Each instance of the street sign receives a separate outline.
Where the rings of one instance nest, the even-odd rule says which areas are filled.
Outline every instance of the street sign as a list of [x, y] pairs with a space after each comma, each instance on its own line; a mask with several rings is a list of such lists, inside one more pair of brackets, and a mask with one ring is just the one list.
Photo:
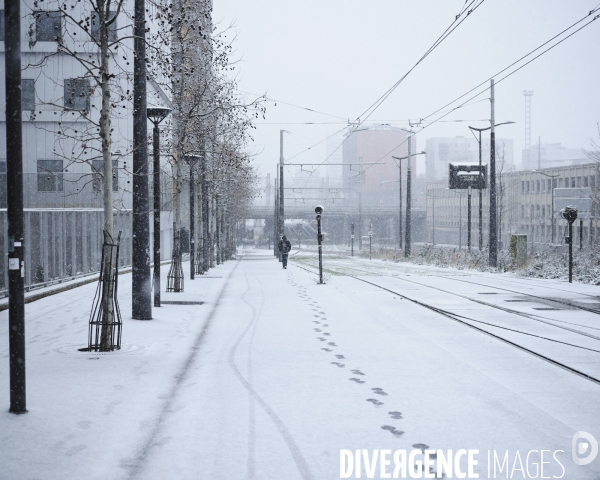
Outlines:
[[481, 169], [478, 163], [464, 162], [459, 163], [449, 163], [449, 189], [468, 189], [470, 186], [472, 189], [487, 188], [486, 181], [487, 176], [486, 174], [487, 164], [482, 164]]
[[373, 234], [372, 230], [371, 232], [370, 230], [368, 233], [369, 236], [372, 236]]
[[555, 188], [553, 192], [554, 196], [554, 209], [556, 218], [562, 218], [559, 212], [566, 207], [573, 207], [577, 209], [578, 219], [587, 219], [591, 218], [592, 201], [591, 198], [591, 187], [581, 187], [579, 188]]

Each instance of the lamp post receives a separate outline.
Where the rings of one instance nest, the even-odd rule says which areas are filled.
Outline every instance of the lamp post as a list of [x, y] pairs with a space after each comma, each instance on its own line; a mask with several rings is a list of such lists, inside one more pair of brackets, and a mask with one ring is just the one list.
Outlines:
[[[392, 156], [393, 159], [398, 160], [399, 176], [398, 180], [399, 190], [399, 209], [398, 220], [399, 230], [398, 228], [399, 236], [398, 234], [399, 240], [399, 249], [402, 250], [402, 232], [403, 228], [402, 221], [402, 181], [401, 168], [402, 160], [407, 159], [409, 156], [402, 157], [398, 157]], [[413, 155], [421, 155], [426, 153], [425, 151], [420, 152]]]
[[322, 258], [322, 243], [321, 220], [321, 216], [323, 212], [323, 207], [319, 204], [315, 209], [317, 223], [318, 237], [317, 235], [318, 245], [319, 271], [319, 284], [323, 284]]
[[351, 225], [351, 256], [355, 255], [354, 254], [354, 222], [352, 222]]
[[147, 108], [147, 117], [154, 124], [153, 131], [153, 225], [154, 229], [153, 236], [153, 258], [154, 266], [153, 275], [154, 307], [160, 307], [161, 298], [160, 291], [160, 243], [161, 239], [160, 234], [161, 224], [160, 220], [161, 198], [160, 171], [160, 138], [159, 125], [170, 113], [172, 109], [160, 107], [155, 107], [151, 108]]
[[555, 181], [554, 179], [560, 176], [560, 174], [552, 175], [536, 170], [532, 170], [532, 172], [538, 173], [546, 176], [552, 179], [551, 182], [552, 187], [551, 190], [551, 197], [552, 195], [551, 201], [552, 205], [551, 210], [551, 241], [553, 245], [555, 241], [555, 235], [554, 202], [554, 197]]
[[[482, 214], [483, 210], [482, 201], [483, 179], [480, 174], [478, 187], [479, 193], [479, 250], [481, 251], [483, 248], [483, 221]], [[482, 153], [481, 132], [484, 131], [489, 130], [493, 127], [479, 128], [469, 126], [468, 128], [470, 129], [478, 142], [479, 148], [479, 169], [481, 173], [482, 167]], [[500, 123], [493, 125], [496, 127], [501, 125], [514, 124], [514, 120]], [[478, 137], [472, 132], [478, 131]]]
[[189, 202], [190, 215], [189, 220], [190, 223], [189, 230], [190, 265], [190, 280], [194, 280], [195, 276], [195, 243], [194, 239], [195, 233], [195, 219], [194, 212], [195, 208], [194, 195], [195, 195], [194, 188], [194, 167], [200, 159], [200, 157], [196, 155], [189, 155], [185, 157], [185, 159], [189, 166], [190, 171]]

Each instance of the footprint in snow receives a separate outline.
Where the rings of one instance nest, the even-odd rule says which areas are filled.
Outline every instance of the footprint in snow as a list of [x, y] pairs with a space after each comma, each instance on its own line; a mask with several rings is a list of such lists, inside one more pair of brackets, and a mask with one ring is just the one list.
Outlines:
[[321, 337], [317, 337], [318, 340], [322, 341], [326, 341], [326, 339]]
[[333, 351], [332, 350], [328, 348], [322, 348], [322, 350], [329, 352]]
[[412, 444], [413, 448], [424, 450], [429, 449], [429, 446], [425, 444], [419, 443], [415, 444]]
[[397, 430], [395, 427], [387, 425], [385, 425], [381, 427], [382, 429], [390, 431], [394, 436], [399, 437], [405, 432]]
[[323, 335], [330, 336], [330, 333], [323, 333]]
[[383, 405], [383, 402], [380, 401], [376, 399], [367, 399], [366, 401], [370, 402], [377, 406]]
[[366, 382], [357, 378], [351, 378], [348, 380], [356, 382], [358, 384], [363, 384]]
[[313, 323], [318, 324], [322, 323], [318, 321], [313, 321]]
[[384, 392], [382, 388], [376, 387], [377, 388], [372, 388], [372, 391], [377, 394], [387, 396], [385, 395], [389, 395], [385, 392]]
[[322, 330], [318, 328], [314, 328], [313, 330], [317, 332], [321, 332]]
[[357, 368], [356, 370], [352, 370], [351, 372], [356, 375], [366, 375], [359, 370]]
[[403, 418], [401, 412], [393, 411], [392, 412], [388, 412], [391, 418], [396, 419], [401, 419]]
[[345, 358], [344, 355], [338, 354], [337, 356], [336, 354], [336, 358], [340, 359], [344, 359]]
[[338, 346], [333, 342], [329, 342], [328, 345], [333, 346]]
[[339, 366], [337, 367], [344, 368], [345, 366], [345, 364], [341, 364], [338, 362], [332, 362], [330, 363]]

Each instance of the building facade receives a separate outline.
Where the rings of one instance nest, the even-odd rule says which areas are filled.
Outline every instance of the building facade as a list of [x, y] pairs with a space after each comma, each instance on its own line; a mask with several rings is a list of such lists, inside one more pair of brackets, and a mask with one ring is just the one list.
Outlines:
[[[501, 245], [505, 247], [510, 243], [510, 234], [526, 234], [530, 245], [545, 245], [553, 243], [558, 244], [563, 242], [567, 222], [563, 220], [553, 206], [553, 189], [561, 188], [591, 187], [593, 200], [597, 199], [599, 171], [596, 162], [578, 165], [536, 170], [502, 173], [497, 176], [498, 236]], [[467, 208], [468, 199], [466, 190], [449, 190], [447, 181], [427, 183], [427, 225], [429, 242], [466, 246], [468, 213]], [[592, 219], [585, 218], [581, 225], [577, 220], [576, 239], [578, 243], [580, 234], [583, 240], [583, 246], [593, 244], [600, 235], [600, 229], [594, 217], [597, 213], [597, 204], [592, 201]], [[472, 234], [472, 246], [477, 247], [479, 230], [478, 215], [479, 203], [477, 190], [472, 190], [471, 204]], [[482, 196], [483, 225], [482, 223], [484, 249], [488, 245], [489, 233], [489, 190], [485, 189]]]

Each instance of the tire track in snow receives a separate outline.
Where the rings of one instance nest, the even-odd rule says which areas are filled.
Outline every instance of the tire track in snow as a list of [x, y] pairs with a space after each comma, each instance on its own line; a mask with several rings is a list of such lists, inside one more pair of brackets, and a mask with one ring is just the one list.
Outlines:
[[258, 310], [249, 302], [245, 298], [250, 290], [250, 284], [245, 273], [248, 288], [242, 296], [242, 301], [248, 305], [252, 312], [251, 318], [247, 325], [230, 350], [228, 357], [229, 364], [239, 381], [270, 418], [278, 429], [290, 452], [301, 476], [305, 480], [314, 480], [307, 463], [289, 431], [283, 422], [277, 415], [274, 410], [270, 407], [254, 389], [252, 383], [245, 378], [240, 371], [235, 361], [235, 356], [238, 348], [241, 342], [248, 332], [256, 323], [261, 313], [264, 302], [264, 294], [262, 290], [262, 285], [259, 281], [260, 287], [261, 301]]
[[128, 469], [130, 473], [127, 478], [133, 480], [140, 478], [141, 473], [149, 455], [153, 448], [158, 443], [154, 441], [160, 433], [165, 420], [172, 409], [173, 405], [181, 387], [196, 359], [198, 353], [208, 331], [224, 293], [233, 274], [239, 265], [240, 261], [238, 261], [227, 277], [220, 291], [203, 327], [197, 336], [192, 346], [190, 353], [177, 374], [175, 376], [175, 381], [167, 398], [150, 433], [139, 452], [132, 462], [128, 463], [122, 461], [121, 465]]

